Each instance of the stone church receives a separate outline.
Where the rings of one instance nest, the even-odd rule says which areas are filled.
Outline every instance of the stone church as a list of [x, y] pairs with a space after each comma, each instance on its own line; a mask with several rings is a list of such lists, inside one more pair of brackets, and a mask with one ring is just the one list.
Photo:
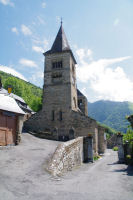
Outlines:
[[94, 146], [95, 152], [103, 153], [105, 148], [105, 141], [104, 128], [97, 124], [96, 120], [89, 117], [88, 118], [87, 98], [77, 89], [76, 78], [76, 61], [72, 51], [67, 40], [63, 27], [61, 22], [61, 25], [54, 42], [50, 50], [44, 53], [45, 59], [44, 79], [43, 96], [43, 105], [42, 110], [31, 116], [29, 120], [25, 122], [25, 128], [29, 131], [34, 132], [40, 134], [44, 138], [56, 140], [65, 141], [70, 140], [79, 136], [88, 136], [89, 133], [93, 135]]

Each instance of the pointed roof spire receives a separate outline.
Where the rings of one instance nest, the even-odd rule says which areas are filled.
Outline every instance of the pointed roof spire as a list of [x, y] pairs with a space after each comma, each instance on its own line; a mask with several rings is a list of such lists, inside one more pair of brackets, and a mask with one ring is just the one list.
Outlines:
[[60, 53], [64, 51], [70, 51], [71, 54], [74, 60], [74, 61], [76, 65], [76, 61], [74, 57], [70, 47], [64, 31], [62, 24], [63, 23], [62, 21], [62, 17], [61, 19], [61, 25], [58, 32], [54, 42], [50, 50], [45, 53], [44, 55], [47, 54], [56, 53]]
[[62, 16], [61, 18], [61, 26], [63, 22], [62, 20]]
[[61, 52], [65, 50], [70, 50], [70, 47], [67, 40], [64, 30], [62, 25], [62, 21], [61, 20], [61, 25], [56, 37], [51, 49], [51, 53], [52, 51], [53, 53], [56, 52]]

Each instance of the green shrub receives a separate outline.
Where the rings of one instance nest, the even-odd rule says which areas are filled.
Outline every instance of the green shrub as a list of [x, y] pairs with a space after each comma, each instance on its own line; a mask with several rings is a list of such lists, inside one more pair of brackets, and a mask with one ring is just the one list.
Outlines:
[[99, 156], [94, 156], [93, 159], [95, 161], [99, 159], [100, 158], [102, 157], [98, 155]]
[[128, 142], [129, 144], [133, 144], [133, 131], [131, 127], [129, 127], [126, 134], [123, 135], [123, 141], [124, 143]]
[[133, 159], [131, 155], [126, 155], [126, 163], [129, 165], [133, 165]]
[[131, 159], [131, 155], [126, 155], [127, 160], [128, 159]]
[[118, 147], [116, 145], [114, 148], [113, 146], [113, 151], [118, 151]]

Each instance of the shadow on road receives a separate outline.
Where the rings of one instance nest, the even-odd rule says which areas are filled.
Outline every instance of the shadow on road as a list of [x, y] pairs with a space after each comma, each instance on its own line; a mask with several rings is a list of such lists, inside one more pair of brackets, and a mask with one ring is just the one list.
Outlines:
[[[129, 165], [129, 166], [127, 166], [127, 168], [123, 168], [123, 169], [115, 169], [114, 172], [125, 172], [125, 173], [128, 173], [126, 175], [128, 175], [128, 176], [133, 176], [133, 166], [131, 166]], [[118, 164], [118, 163], [117, 163]], [[124, 175], [125, 175], [125, 174]]]
[[113, 163], [107, 164], [108, 165], [115, 165], [119, 164], [118, 161]]

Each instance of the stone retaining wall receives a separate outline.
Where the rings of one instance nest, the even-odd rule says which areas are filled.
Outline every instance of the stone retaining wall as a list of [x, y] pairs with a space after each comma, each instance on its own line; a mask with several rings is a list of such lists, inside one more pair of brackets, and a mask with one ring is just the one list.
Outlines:
[[58, 145], [57, 149], [56, 149], [54, 154], [49, 163], [47, 170], [54, 176], [63, 174], [63, 172], [69, 171], [73, 169], [75, 167], [80, 166], [83, 161], [83, 137], [79, 137], [77, 138], [72, 140]]

